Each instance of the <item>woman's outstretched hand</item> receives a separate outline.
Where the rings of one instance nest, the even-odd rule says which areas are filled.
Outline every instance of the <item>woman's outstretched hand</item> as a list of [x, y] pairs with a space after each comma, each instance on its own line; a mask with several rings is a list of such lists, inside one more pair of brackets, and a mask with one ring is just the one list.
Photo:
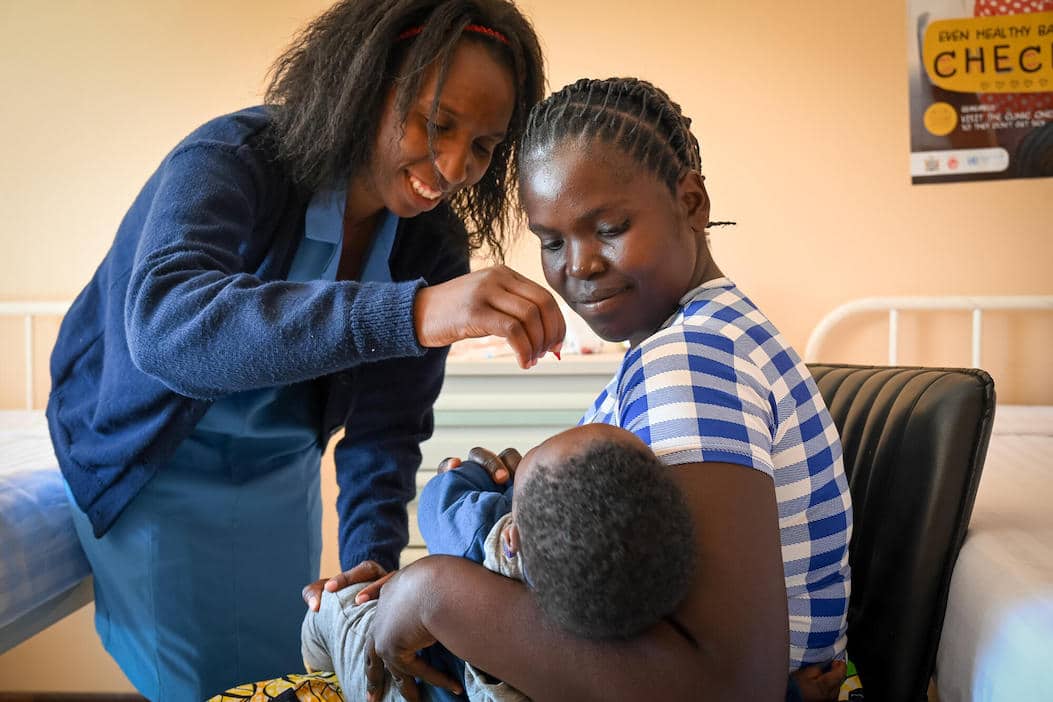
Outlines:
[[521, 368], [529, 368], [549, 351], [558, 353], [566, 332], [564, 319], [553, 296], [543, 287], [505, 266], [500, 265], [469, 273], [438, 285], [421, 288], [417, 294], [414, 305], [414, 322], [417, 339], [421, 346], [430, 348], [446, 346], [462, 339], [496, 336], [504, 338], [514, 351]]

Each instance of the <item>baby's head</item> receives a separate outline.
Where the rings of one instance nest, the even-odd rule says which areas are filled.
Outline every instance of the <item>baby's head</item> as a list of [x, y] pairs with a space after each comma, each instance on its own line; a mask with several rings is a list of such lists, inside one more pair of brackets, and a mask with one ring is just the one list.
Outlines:
[[588, 424], [562, 432], [529, 451], [516, 470], [512, 525], [507, 531], [507, 547], [518, 553], [523, 573], [546, 615], [566, 630], [586, 638], [629, 638], [643, 631], [675, 611], [691, 584], [694, 561], [693, 522], [684, 498], [664, 467], [642, 441], [624, 429], [604, 424]]

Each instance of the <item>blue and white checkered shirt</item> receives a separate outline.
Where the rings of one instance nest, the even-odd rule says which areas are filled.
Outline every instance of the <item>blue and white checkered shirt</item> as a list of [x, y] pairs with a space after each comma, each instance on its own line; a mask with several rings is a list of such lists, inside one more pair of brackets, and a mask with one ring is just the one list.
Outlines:
[[666, 465], [719, 461], [751, 467], [773, 477], [777, 499], [789, 613], [791, 672], [805, 664], [843, 657], [846, 646], [846, 620], [850, 583], [848, 548], [853, 515], [838, 434], [819, 392], [805, 365], [767, 318], [725, 277], [693, 289], [681, 301], [681, 308], [660, 330], [626, 353], [621, 368], [581, 421], [615, 424], [638, 434]]

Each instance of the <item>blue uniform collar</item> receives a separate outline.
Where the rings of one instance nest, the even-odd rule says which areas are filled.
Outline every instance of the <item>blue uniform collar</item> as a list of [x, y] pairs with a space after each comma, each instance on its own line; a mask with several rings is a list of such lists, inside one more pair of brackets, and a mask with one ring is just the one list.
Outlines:
[[[334, 280], [342, 248], [343, 220], [346, 203], [346, 185], [320, 189], [312, 195], [305, 214], [304, 239], [333, 246], [322, 278]], [[379, 224], [360, 276], [360, 282], [391, 282], [389, 259], [393, 247], [399, 219], [393, 212], [385, 211]]]
[[313, 194], [307, 208], [305, 219], [305, 238], [310, 240], [337, 245], [342, 242], [343, 222], [343, 215], [346, 203], [346, 187], [337, 187], [336, 188], [320, 189]]

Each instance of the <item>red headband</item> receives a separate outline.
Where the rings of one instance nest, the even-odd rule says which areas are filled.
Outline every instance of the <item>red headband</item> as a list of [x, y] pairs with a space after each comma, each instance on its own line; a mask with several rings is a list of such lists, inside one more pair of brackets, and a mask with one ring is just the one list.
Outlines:
[[[491, 28], [477, 24], [468, 24], [463, 31], [468, 31], [487, 36], [497, 40], [506, 45], [510, 44], [506, 36], [500, 32]], [[403, 31], [398, 37], [399, 41], [405, 40], [423, 33], [424, 26], [416, 26]]]

